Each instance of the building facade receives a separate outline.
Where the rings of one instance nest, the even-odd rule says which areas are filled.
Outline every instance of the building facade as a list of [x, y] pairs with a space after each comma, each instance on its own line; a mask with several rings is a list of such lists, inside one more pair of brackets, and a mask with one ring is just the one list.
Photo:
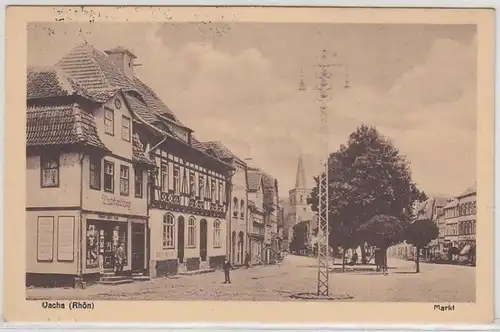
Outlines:
[[470, 253], [475, 259], [476, 237], [476, 218], [477, 208], [476, 199], [477, 193], [476, 186], [474, 185], [458, 196], [458, 212], [459, 216], [458, 235], [458, 245], [462, 258], [467, 257]]
[[444, 207], [445, 230], [444, 247], [444, 254], [451, 258], [454, 256], [452, 248], [458, 248], [459, 230], [459, 224], [458, 220], [459, 216], [458, 211], [458, 207], [459, 201], [455, 198], [448, 200], [448, 201]]
[[215, 141], [209, 142], [198, 142], [197, 146], [202, 150], [217, 157], [219, 159], [230, 165], [234, 168], [234, 172], [232, 179], [230, 191], [231, 195], [230, 208], [230, 212], [228, 216], [229, 223], [227, 231], [228, 237], [227, 242], [228, 246], [227, 254], [233, 266], [243, 265], [245, 262], [245, 255], [248, 251], [249, 244], [247, 227], [248, 221], [248, 215], [247, 166], [245, 162], [229, 150], [222, 142]]
[[248, 228], [249, 246], [248, 244], [250, 259], [251, 257], [251, 264], [261, 264], [265, 261], [264, 252], [265, 247], [264, 242], [266, 230], [265, 221], [264, 198], [264, 194], [262, 174], [260, 170], [252, 168], [248, 170], [248, 213], [249, 217]]
[[[133, 126], [136, 115], [127, 105], [123, 91], [108, 84], [106, 77], [100, 77], [101, 81], [94, 81], [94, 85], [102, 84], [98, 92], [88, 86], [85, 75], [75, 78], [76, 74], [87, 71], [85, 60], [97, 55], [93, 54], [93, 48], [84, 45], [74, 49], [51, 70], [28, 72], [26, 166], [27, 185], [26, 222], [26, 271], [28, 284], [46, 276], [53, 280], [59, 279], [55, 275], [67, 280], [97, 279], [106, 272], [112, 272], [114, 268], [114, 251], [122, 243], [126, 254], [123, 270], [123, 274], [144, 273], [147, 269], [147, 228], [148, 224], [147, 187], [147, 173], [153, 162], [148, 158]], [[81, 62], [71, 62], [77, 55]]]
[[278, 225], [279, 203], [278, 184], [277, 180], [265, 172], [262, 172], [264, 196], [265, 224], [266, 229], [264, 243], [265, 241], [265, 263], [270, 264], [275, 263], [278, 251]]

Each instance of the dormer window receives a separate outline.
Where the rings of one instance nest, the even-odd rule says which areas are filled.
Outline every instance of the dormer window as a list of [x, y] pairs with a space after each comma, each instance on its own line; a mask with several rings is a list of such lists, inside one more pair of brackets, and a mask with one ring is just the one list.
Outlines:
[[125, 116], [122, 116], [122, 139], [125, 141], [130, 142], [130, 126], [131, 122], [129, 117]]
[[114, 111], [111, 109], [106, 107], [104, 110], [104, 119], [105, 133], [110, 135], [114, 135]]

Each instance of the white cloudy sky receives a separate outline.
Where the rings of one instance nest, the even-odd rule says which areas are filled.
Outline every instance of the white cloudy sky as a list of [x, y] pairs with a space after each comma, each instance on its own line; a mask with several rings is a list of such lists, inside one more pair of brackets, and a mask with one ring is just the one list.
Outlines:
[[[329, 110], [330, 149], [335, 150], [358, 125], [365, 124], [376, 125], [382, 133], [390, 138], [411, 163], [414, 179], [422, 189], [432, 194], [456, 195], [475, 182], [476, 126], [476, 48], [475, 26], [461, 25], [289, 24], [238, 23], [229, 25], [184, 23], [166, 24], [118, 24], [114, 23], [72, 24], [32, 24], [28, 30], [28, 66], [50, 66], [77, 44], [87, 41], [102, 50], [118, 45], [131, 49], [138, 56], [136, 74], [157, 92], [182, 121], [193, 129], [198, 138], [205, 140], [221, 140], [235, 153], [243, 158], [251, 155], [254, 166], [261, 167], [278, 178], [282, 197], [294, 185], [298, 154], [303, 152], [309, 184], [320, 168], [320, 152], [318, 146], [319, 113], [316, 101], [316, 65], [321, 49], [338, 53], [337, 61], [345, 65], [346, 70], [338, 69], [334, 72], [333, 95]], [[307, 91], [298, 91], [301, 69], [307, 86]], [[343, 82], [347, 72], [351, 87], [343, 90]]]

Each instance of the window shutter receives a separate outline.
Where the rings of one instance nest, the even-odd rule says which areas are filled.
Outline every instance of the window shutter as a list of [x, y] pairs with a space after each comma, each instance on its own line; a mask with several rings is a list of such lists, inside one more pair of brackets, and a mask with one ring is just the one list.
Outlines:
[[168, 181], [169, 190], [173, 190], [173, 184], [174, 180], [173, 176], [174, 172], [173, 162], [169, 161], [168, 166], [168, 176], [169, 180]]
[[179, 169], [179, 176], [180, 192], [182, 193], [186, 192], [185, 184], [184, 179], [184, 172], [185, 170], [183, 166], [180, 166]]

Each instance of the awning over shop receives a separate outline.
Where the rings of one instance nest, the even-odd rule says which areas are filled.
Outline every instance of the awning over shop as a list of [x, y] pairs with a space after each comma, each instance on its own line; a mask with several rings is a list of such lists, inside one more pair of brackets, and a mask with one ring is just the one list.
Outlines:
[[469, 245], [465, 245], [467, 246], [463, 246], [465, 247], [461, 250], [460, 255], [467, 255], [469, 252], [471, 248], [471, 246]]

